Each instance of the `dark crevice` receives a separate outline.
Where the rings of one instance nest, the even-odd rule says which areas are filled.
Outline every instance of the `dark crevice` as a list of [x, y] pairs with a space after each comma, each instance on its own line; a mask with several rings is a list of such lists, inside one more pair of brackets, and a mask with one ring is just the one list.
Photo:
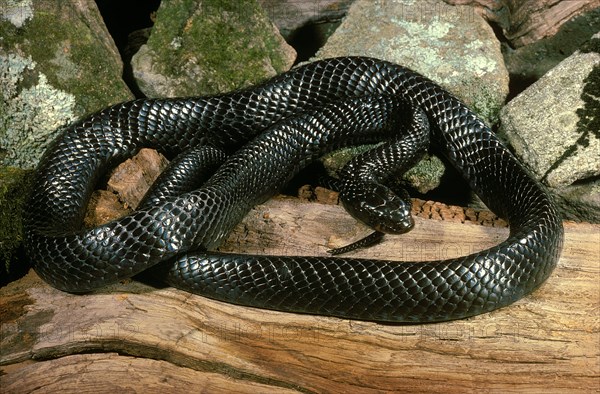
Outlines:
[[498, 22], [492, 21], [488, 21], [488, 23], [499, 42], [505, 45], [512, 50], [516, 49], [515, 48], [508, 38], [504, 35], [504, 30]]
[[31, 261], [27, 257], [22, 243], [11, 257], [10, 261], [0, 264], [0, 288], [6, 286], [6, 285], [23, 277], [27, 274], [32, 267]]
[[161, 0], [131, 0], [118, 2], [113, 0], [95, 0], [106, 26], [114, 41], [123, 61], [124, 69], [122, 78], [136, 97], [144, 97], [133, 77], [130, 61], [133, 54], [129, 47], [130, 42], [129, 40], [130, 34], [153, 26], [152, 14], [158, 9]]
[[510, 102], [514, 98], [524, 91], [530, 86], [538, 80], [538, 78], [534, 76], [524, 76], [516, 74], [511, 74], [509, 80], [509, 92], [506, 99], [506, 102]]
[[150, 27], [152, 27], [153, 23], [151, 16], [158, 8], [160, 4], [160, 0], [133, 0], [118, 2], [111, 0], [96, 0], [97, 5], [103, 18], [104, 22], [116, 45], [123, 57], [128, 41], [128, 36], [134, 31]]
[[324, 45], [331, 34], [339, 25], [342, 21], [330, 21], [332, 22], [309, 23], [295, 30], [287, 39], [288, 44], [292, 46], [296, 50], [297, 54], [296, 63], [304, 62], [315, 56], [316, 52]]
[[571, 186], [577, 186], [588, 185], [588, 184], [600, 181], [600, 175], [595, 175], [597, 176], [593, 176], [577, 180], [570, 185]]

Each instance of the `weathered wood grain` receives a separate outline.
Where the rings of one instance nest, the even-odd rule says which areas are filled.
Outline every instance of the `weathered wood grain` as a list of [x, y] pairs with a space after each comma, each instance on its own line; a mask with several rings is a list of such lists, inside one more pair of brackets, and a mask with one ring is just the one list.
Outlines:
[[544, 38], [554, 36], [562, 25], [580, 15], [600, 7], [600, 0], [496, 0], [444, 0], [447, 4], [460, 5], [472, 5], [486, 18], [497, 23], [503, 28], [506, 37], [515, 48], [527, 45]]
[[52, 361], [25, 365], [17, 369], [7, 384], [2, 386], [2, 392], [70, 393], [101, 393], [142, 392], [180, 393], [201, 392], [211, 393], [218, 392], [246, 392], [251, 391], [261, 393], [296, 393], [296, 390], [283, 388], [233, 377], [219, 372], [200, 371], [190, 368], [176, 366], [170, 362], [120, 355], [112, 352], [103, 354], [86, 354], [67, 356]]
[[[131, 281], [83, 296], [66, 294], [47, 286], [34, 273], [0, 290], [1, 333], [0, 382], [1, 392], [123, 392], [205, 391], [210, 392], [327, 392], [436, 391], [451, 392], [476, 391], [590, 392], [600, 388], [600, 225], [566, 223], [566, 236], [563, 254], [555, 273], [537, 292], [514, 304], [495, 312], [460, 321], [425, 325], [393, 325], [261, 310], [225, 304], [169, 288], [157, 288]], [[223, 249], [251, 253], [323, 255], [326, 249], [344, 244], [368, 232], [337, 206], [298, 202], [294, 199], [276, 199], [253, 210], [237, 228]], [[384, 243], [355, 255], [402, 260], [447, 258], [469, 253], [497, 243], [507, 235], [507, 229], [417, 218], [416, 228], [409, 234], [387, 237]]]

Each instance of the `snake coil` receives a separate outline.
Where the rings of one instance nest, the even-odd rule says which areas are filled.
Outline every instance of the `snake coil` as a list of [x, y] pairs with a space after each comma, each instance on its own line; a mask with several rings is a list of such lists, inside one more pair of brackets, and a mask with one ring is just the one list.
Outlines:
[[[70, 292], [85, 292], [136, 274], [159, 264], [166, 272], [168, 282], [178, 287], [227, 302], [272, 309], [380, 321], [419, 322], [464, 318], [510, 304], [537, 288], [550, 274], [560, 255], [563, 233], [561, 219], [550, 197], [488, 128], [469, 108], [433, 82], [406, 68], [376, 59], [356, 57], [343, 57], [318, 61], [292, 70], [255, 87], [226, 94], [208, 97], [136, 100], [110, 107], [70, 126], [52, 144], [38, 165], [33, 192], [25, 213], [25, 246], [38, 274], [53, 287]], [[252, 207], [275, 194], [296, 171], [323, 153], [344, 145], [383, 140], [394, 134], [394, 116], [407, 107], [417, 108], [425, 114], [431, 129], [430, 138], [491, 210], [510, 221], [510, 234], [505, 241], [489, 249], [463, 257], [443, 261], [399, 262], [337, 257], [244, 256], [201, 252], [217, 246]], [[136, 211], [130, 215], [89, 230], [81, 227], [86, 203], [97, 181], [108, 168], [144, 147], [151, 147], [171, 156], [191, 148], [205, 145], [220, 148], [232, 154], [206, 183], [195, 190]]]

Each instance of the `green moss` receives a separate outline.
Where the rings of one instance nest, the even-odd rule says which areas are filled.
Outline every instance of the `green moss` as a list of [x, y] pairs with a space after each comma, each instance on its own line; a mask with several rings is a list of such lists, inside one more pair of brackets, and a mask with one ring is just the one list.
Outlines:
[[[407, 170], [400, 180], [395, 180], [401, 183], [404, 182], [409, 184], [420, 193], [424, 194], [438, 187], [445, 170], [445, 166], [441, 160], [435, 156], [427, 154], [424, 158], [411, 168]], [[363, 153], [377, 146], [378, 145], [363, 145], [341, 149], [324, 156], [321, 160], [330, 175], [336, 176], [346, 163], [354, 157]]]
[[19, 247], [22, 243], [23, 237], [22, 211], [31, 187], [31, 171], [8, 167], [0, 167], [0, 263], [9, 274], [15, 270], [13, 266], [17, 260]]
[[420, 193], [424, 194], [433, 190], [439, 186], [445, 170], [444, 164], [437, 156], [427, 155], [413, 167], [406, 172], [402, 178]]
[[[4, 164], [26, 168], [34, 167], [49, 142], [57, 135], [59, 128], [76, 119], [112, 104], [133, 98], [122, 80], [120, 63], [107, 42], [107, 37], [96, 37], [94, 32], [102, 28], [101, 16], [91, 7], [86, 14], [76, 8], [71, 2], [32, 2], [22, 1], [12, 9], [7, 10], [0, 7], [0, 29], [2, 36], [0, 43], [0, 143], [4, 151], [1, 158]], [[22, 7], [28, 7], [27, 18], [18, 17]], [[16, 12], [17, 17], [6, 17], [12, 15]]]
[[471, 100], [470, 106], [474, 112], [478, 115], [490, 126], [498, 122], [500, 110], [503, 103], [498, 101], [502, 96], [484, 84], [478, 84], [477, 89], [473, 94], [473, 99]]
[[66, 3], [58, 2], [36, 2], [33, 17], [26, 22], [21, 29], [6, 21], [0, 23], [0, 29], [4, 32], [1, 46], [8, 49], [17, 47], [20, 53], [28, 54], [37, 63], [37, 71], [46, 75], [50, 85], [73, 94], [77, 101], [75, 111], [79, 116], [102, 109], [110, 104], [130, 99], [131, 95], [120, 77], [122, 73], [119, 65], [114, 58], [99, 50], [99, 39], [93, 35], [88, 24], [77, 15], [77, 11]]
[[253, 0], [228, 2], [220, 0], [210, 0], [199, 2], [192, 0], [180, 0], [162, 4], [157, 13], [156, 22], [148, 43], [160, 65], [159, 73], [171, 78], [179, 78], [191, 73], [197, 77], [182, 94], [214, 93], [231, 90], [256, 83], [272, 75], [268, 68], [269, 64], [279, 73], [285, 71], [286, 63], [285, 58], [280, 48], [281, 44], [273, 33], [272, 25], [257, 2]]

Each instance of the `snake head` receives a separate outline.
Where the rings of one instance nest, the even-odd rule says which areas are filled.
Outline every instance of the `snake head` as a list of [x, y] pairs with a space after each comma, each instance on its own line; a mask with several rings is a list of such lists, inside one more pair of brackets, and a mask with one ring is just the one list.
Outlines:
[[414, 221], [411, 215], [411, 209], [412, 205], [407, 195], [401, 197], [396, 194], [389, 188], [383, 185], [377, 184], [367, 193], [361, 193], [361, 196], [350, 199], [342, 193], [340, 197], [346, 210], [355, 218], [361, 221], [377, 231], [393, 234], [401, 234], [410, 231], [414, 226]]

